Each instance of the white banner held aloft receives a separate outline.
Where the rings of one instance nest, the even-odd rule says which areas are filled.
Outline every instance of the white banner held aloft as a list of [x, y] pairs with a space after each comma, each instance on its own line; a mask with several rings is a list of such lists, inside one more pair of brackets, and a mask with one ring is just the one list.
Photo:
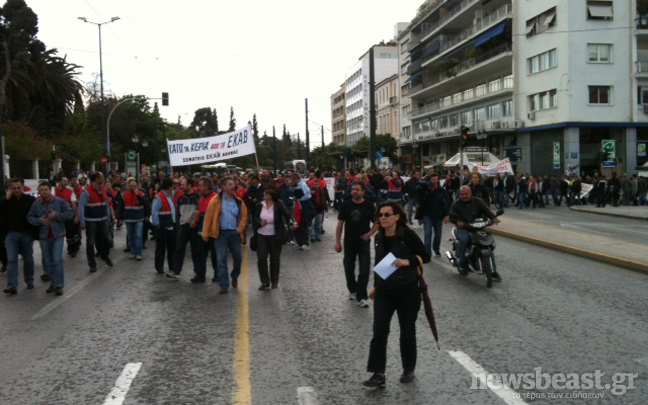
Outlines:
[[509, 158], [506, 158], [496, 163], [488, 166], [476, 165], [471, 163], [467, 163], [472, 171], [475, 167], [483, 176], [495, 176], [498, 174], [503, 174], [505, 173], [514, 174]]
[[250, 126], [247, 126], [242, 129], [228, 133], [204, 138], [167, 141], [170, 165], [171, 167], [206, 163], [225, 160], [248, 155], [256, 153], [254, 139]]

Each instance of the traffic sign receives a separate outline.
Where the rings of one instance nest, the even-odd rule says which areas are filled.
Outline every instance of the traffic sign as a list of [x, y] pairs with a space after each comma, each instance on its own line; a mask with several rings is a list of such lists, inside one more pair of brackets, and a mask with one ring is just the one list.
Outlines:
[[108, 164], [108, 158], [106, 157], [102, 157], [101, 159], [101, 163], [104, 164]]
[[130, 150], [130, 151], [127, 152], [127, 160], [131, 161], [135, 161], [137, 159], [137, 155], [135, 151]]

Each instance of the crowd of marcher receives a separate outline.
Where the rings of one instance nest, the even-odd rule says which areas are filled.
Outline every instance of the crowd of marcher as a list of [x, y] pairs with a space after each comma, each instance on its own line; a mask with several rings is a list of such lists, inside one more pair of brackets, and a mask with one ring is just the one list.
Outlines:
[[[256, 252], [260, 291], [279, 288], [282, 247], [288, 243], [296, 251], [307, 251], [321, 243], [325, 233], [324, 223], [331, 208], [337, 213], [334, 249], [341, 254], [349, 299], [366, 309], [374, 299], [374, 336], [371, 343], [368, 371], [374, 373], [365, 385], [375, 387], [385, 387], [385, 355], [391, 317], [397, 312], [401, 326], [402, 383], [412, 381], [416, 362], [415, 321], [420, 307], [419, 266], [439, 256], [443, 225], [451, 221], [461, 228], [463, 219], [456, 214], [478, 204], [492, 219], [489, 207], [543, 208], [549, 205], [576, 204], [646, 205], [646, 178], [612, 174], [610, 178], [597, 174], [590, 178], [499, 174], [493, 177], [484, 177], [478, 172], [457, 173], [440, 174], [431, 169], [427, 173], [372, 169], [341, 172], [310, 170], [303, 173], [288, 171], [274, 176], [267, 170], [238, 173], [143, 173], [140, 181], [130, 174], [113, 172], [106, 177], [100, 172], [51, 175], [34, 190], [27, 190], [22, 179], [14, 178], [6, 181], [6, 194], [0, 197], [0, 258], [3, 272], [7, 271], [7, 295], [17, 295], [19, 255], [23, 260], [23, 277], [27, 289], [34, 289], [33, 241], [38, 240], [42, 254], [42, 282], [50, 282], [47, 292], [62, 296], [65, 285], [63, 254], [66, 242], [68, 256], [76, 257], [84, 239], [88, 272], [97, 272], [97, 256], [108, 266], [113, 265], [110, 255], [116, 232], [125, 226], [126, 251], [132, 261], [142, 261], [148, 240], [155, 240], [153, 263], [155, 272], [177, 281], [186, 265], [185, 260], [188, 244], [193, 270], [192, 283], [206, 283], [209, 260], [213, 271], [211, 281], [219, 285], [221, 295], [238, 286], [244, 245]], [[375, 265], [391, 253], [396, 271], [386, 279], [375, 274], [373, 288], [369, 288], [371, 239], [374, 235]], [[410, 227], [416, 221], [425, 228], [422, 242]], [[502, 281], [495, 270], [492, 280]], [[231, 253], [233, 263], [231, 269], [227, 262]]]

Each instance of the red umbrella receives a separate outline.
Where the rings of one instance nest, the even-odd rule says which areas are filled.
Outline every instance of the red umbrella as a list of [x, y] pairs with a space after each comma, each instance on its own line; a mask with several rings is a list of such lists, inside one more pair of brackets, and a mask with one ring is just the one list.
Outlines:
[[428, 286], [425, 281], [422, 274], [423, 264], [422, 260], [418, 255], [417, 257], [419, 260], [420, 265], [418, 266], [419, 280], [419, 285], [423, 301], [426, 318], [427, 318], [434, 337], [437, 344], [438, 351], [440, 350], [440, 346], [436, 324], [431, 301], [428, 291]]

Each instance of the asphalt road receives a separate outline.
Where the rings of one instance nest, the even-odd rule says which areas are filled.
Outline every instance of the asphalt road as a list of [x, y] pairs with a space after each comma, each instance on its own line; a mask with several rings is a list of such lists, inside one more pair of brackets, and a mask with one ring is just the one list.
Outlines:
[[[401, 372], [397, 321], [393, 320], [388, 353], [387, 390], [373, 390], [362, 388], [371, 336], [373, 308], [363, 309], [347, 299], [340, 254], [333, 252], [334, 214], [325, 223], [327, 234], [307, 252], [284, 249], [280, 287], [273, 291], [257, 291], [256, 253], [246, 253], [249, 281], [225, 296], [217, 295], [217, 284], [190, 285], [191, 265], [186, 265], [180, 281], [175, 282], [154, 274], [151, 242], [142, 263], [130, 262], [121, 251], [125, 229], [117, 232], [114, 266], [90, 275], [82, 257], [66, 258], [66, 295], [56, 298], [44, 293], [46, 286], [38, 281], [35, 290], [20, 289], [17, 296], [0, 298], [0, 404], [108, 404], [109, 393], [120, 395], [114, 385], [123, 386], [124, 404], [435, 404], [571, 403], [642, 404], [648, 396], [648, 313], [648, 276], [504, 238], [498, 238], [497, 261], [504, 282], [488, 290], [480, 277], [461, 277], [442, 256], [424, 269], [435, 308], [442, 347], [438, 352], [421, 309], [419, 316], [417, 380], [407, 386], [397, 381]], [[602, 385], [613, 382], [612, 373], [635, 373], [633, 388], [621, 395], [612, 395], [611, 390], [523, 389], [512, 391], [473, 388], [479, 383], [470, 376], [477, 366], [489, 373], [536, 373], [588, 373], [603, 372]], [[128, 388], [119, 377], [127, 364], [140, 363], [138, 370]], [[604, 395], [598, 400], [565, 398], [575, 391]], [[548, 399], [549, 394], [564, 394], [562, 399]], [[546, 396], [532, 401], [530, 395]]]

